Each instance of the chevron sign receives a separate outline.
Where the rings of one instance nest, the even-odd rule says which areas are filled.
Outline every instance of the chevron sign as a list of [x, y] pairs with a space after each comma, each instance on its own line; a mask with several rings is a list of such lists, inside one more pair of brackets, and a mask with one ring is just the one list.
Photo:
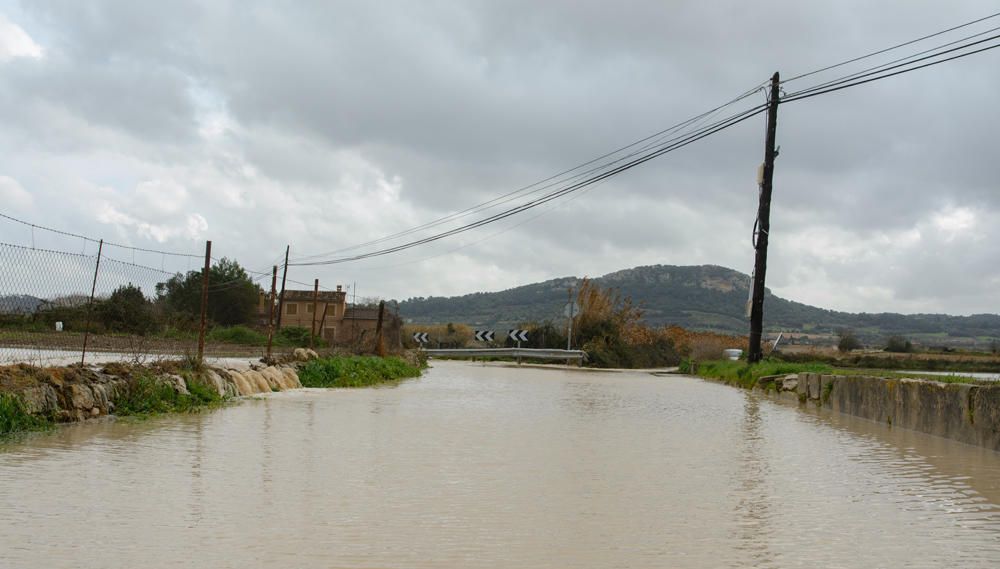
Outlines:
[[423, 344], [429, 342], [429, 334], [425, 332], [417, 332], [413, 334], [414, 341]]
[[519, 342], [528, 340], [528, 333], [526, 330], [512, 329], [509, 332], [509, 338], [515, 341]]
[[490, 330], [475, 330], [475, 337], [476, 341], [484, 342], [493, 341], [495, 336], [494, 331]]

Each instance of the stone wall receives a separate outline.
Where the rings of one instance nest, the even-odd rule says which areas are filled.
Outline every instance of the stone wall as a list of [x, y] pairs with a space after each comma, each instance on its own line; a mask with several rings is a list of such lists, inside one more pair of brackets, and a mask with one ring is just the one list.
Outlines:
[[917, 379], [889, 379], [881, 377], [808, 373], [760, 378], [755, 388], [778, 396], [891, 425], [914, 430], [1000, 451], [1000, 385], [983, 385], [948, 383]]
[[[123, 387], [131, 370], [128, 366], [113, 365], [77, 367], [34, 369], [29, 366], [15, 366], [6, 369], [19, 373], [7, 373], [0, 384], [0, 391], [13, 393], [21, 397], [31, 413], [50, 417], [59, 422], [72, 422], [114, 414], [114, 401], [117, 390]], [[294, 362], [270, 366], [218, 367], [207, 366], [196, 374], [188, 373], [182, 374], [154, 371], [156, 380], [167, 384], [180, 393], [189, 394], [188, 382], [197, 381], [212, 388], [221, 396], [236, 397], [302, 388]]]

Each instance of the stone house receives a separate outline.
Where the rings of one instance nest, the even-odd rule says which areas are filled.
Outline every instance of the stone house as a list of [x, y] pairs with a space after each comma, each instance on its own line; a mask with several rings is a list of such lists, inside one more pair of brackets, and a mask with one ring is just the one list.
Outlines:
[[[281, 328], [296, 327], [311, 329], [331, 345], [341, 345], [362, 342], [373, 339], [376, 331], [378, 315], [378, 308], [347, 306], [346, 293], [339, 284], [334, 291], [320, 291], [317, 295], [311, 290], [285, 290], [280, 326]], [[266, 328], [268, 321], [268, 304], [271, 300], [269, 294], [260, 293], [258, 308], [258, 323]], [[386, 310], [383, 325], [384, 332], [395, 328], [397, 317]], [[279, 303], [275, 302], [275, 323], [277, 326]], [[387, 343], [396, 341], [384, 333]]]

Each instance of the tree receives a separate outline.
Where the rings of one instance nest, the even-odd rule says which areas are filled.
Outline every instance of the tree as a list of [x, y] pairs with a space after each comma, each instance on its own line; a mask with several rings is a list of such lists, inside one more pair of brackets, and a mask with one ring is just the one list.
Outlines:
[[[223, 258], [209, 269], [209, 285], [207, 315], [214, 323], [226, 326], [251, 323], [254, 319], [259, 298], [260, 289], [236, 261]], [[157, 295], [168, 311], [193, 323], [200, 314], [201, 306], [202, 271], [191, 271], [184, 275], [178, 273], [165, 282], [157, 284]]]
[[152, 302], [142, 293], [141, 288], [135, 286], [130, 283], [119, 287], [113, 291], [109, 298], [101, 302], [97, 307], [98, 316], [107, 330], [138, 335], [145, 335], [155, 330], [158, 325], [154, 314]]
[[852, 330], [843, 330], [839, 333], [838, 350], [841, 352], [849, 352], [855, 349], [859, 349], [863, 346]]
[[894, 335], [887, 340], [887, 344], [884, 351], [902, 353], [911, 352], [913, 348], [911, 342], [902, 336]]

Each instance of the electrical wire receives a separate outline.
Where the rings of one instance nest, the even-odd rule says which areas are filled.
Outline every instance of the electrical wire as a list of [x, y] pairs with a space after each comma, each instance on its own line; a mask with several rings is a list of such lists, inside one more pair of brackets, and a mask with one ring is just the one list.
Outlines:
[[[815, 90], [811, 88], [792, 93], [781, 99], [782, 103], [800, 100], [888, 78], [970, 56], [1000, 47], [999, 43], [939, 60], [889, 73], [878, 75], [879, 73], [935, 57], [974, 45], [980, 44], [995, 39], [1000, 39], [1000, 35], [997, 35], [934, 55], [918, 59], [908, 63], [887, 68], [882, 70], [864, 74], [835, 83], [825, 88]], [[868, 78], [860, 80], [863, 76]]]
[[791, 77], [780, 82], [783, 84], [849, 64], [869, 58], [932, 38], [1000, 16], [1000, 11], [981, 18], [980, 18], [943, 30], [895, 45], [873, 52], [808, 72]]
[[657, 149], [610, 170], [560, 189], [520, 205], [475, 222], [418, 240], [373, 252], [346, 257], [302, 263], [290, 263], [290, 266], [307, 266], [336, 264], [389, 254], [431, 242], [489, 224], [538, 206], [632, 168], [667, 153], [678, 149], [733, 126], [765, 111], [767, 105], [758, 105], [709, 125], [669, 145]]
[[[95, 243], [101, 242], [101, 240], [61, 230], [39, 225], [19, 219], [0, 212], [0, 217], [29, 227], [33, 230], [38, 229], [61, 235]], [[172, 256], [198, 258], [203, 256], [193, 254], [165, 251], [130, 246], [107, 241], [103, 241], [103, 246], [114, 247], [128, 250]]]
[[[308, 260], [353, 250], [389, 241], [471, 215], [514, 200], [525, 195], [530, 195], [555, 186], [584, 176], [634, 156], [636, 152], [577, 174], [567, 179], [560, 179], [565, 175], [645, 143], [637, 152], [644, 150], [661, 142], [664, 137], [705, 120], [722, 110], [756, 93], [767, 82], [762, 82], [723, 104], [667, 128], [609, 152], [576, 166], [529, 185], [517, 189], [487, 201], [432, 221], [366, 242], [323, 253], [298, 257], [291, 259], [297, 263]], [[528, 192], [532, 187], [537, 189]]]

